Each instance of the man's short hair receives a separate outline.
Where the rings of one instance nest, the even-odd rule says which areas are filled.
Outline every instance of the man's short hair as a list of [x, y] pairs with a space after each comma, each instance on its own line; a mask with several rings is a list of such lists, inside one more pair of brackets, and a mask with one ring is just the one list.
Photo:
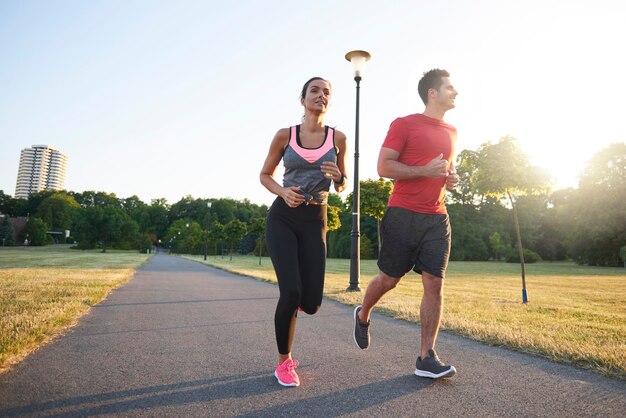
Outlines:
[[418, 87], [418, 92], [420, 97], [426, 106], [428, 98], [428, 91], [432, 88], [436, 90], [440, 88], [443, 83], [442, 77], [449, 77], [450, 75], [448, 71], [441, 69], [432, 69], [431, 71], [425, 72], [419, 82]]

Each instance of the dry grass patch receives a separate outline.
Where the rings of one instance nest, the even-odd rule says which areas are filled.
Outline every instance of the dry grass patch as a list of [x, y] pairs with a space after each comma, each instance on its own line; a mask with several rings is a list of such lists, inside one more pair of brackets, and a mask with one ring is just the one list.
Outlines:
[[102, 301], [111, 290], [130, 279], [138, 266], [146, 260], [148, 256], [130, 252], [101, 254], [97, 252], [83, 252], [60, 248], [45, 249], [1, 249], [0, 257], [0, 372], [5, 371], [34, 350], [61, 334], [69, 327], [73, 326], [79, 318], [89, 311], [90, 307]]
[[[445, 283], [445, 298], [442, 329], [489, 344], [502, 346], [547, 357], [553, 360], [593, 370], [626, 381], [626, 274], [625, 269], [578, 266], [572, 263], [540, 263], [527, 266], [527, 284], [529, 304], [521, 304], [521, 280], [518, 265], [503, 263], [452, 262]], [[422, 294], [421, 278], [412, 272], [391, 292], [386, 295], [376, 308], [378, 312], [419, 324], [419, 305]], [[349, 281], [349, 260], [328, 259], [325, 294], [329, 298], [351, 305], [361, 303], [363, 293], [345, 292]], [[232, 262], [227, 259], [209, 258], [208, 263], [220, 268], [271, 282], [276, 282], [270, 259], [264, 258], [260, 267], [256, 257], [235, 257]], [[365, 289], [378, 270], [375, 261], [363, 260], [361, 266], [361, 288]], [[201, 262], [200, 257], [187, 257]]]

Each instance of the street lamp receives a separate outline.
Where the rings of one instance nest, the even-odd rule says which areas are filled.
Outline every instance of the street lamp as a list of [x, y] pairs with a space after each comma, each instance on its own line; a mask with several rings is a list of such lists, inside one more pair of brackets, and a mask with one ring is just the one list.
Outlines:
[[346, 291], [361, 291], [359, 286], [360, 272], [360, 211], [359, 200], [360, 194], [359, 171], [359, 116], [360, 94], [360, 83], [362, 76], [364, 63], [372, 57], [368, 52], [361, 50], [349, 51], [345, 56], [346, 60], [351, 61], [355, 82], [356, 80], [356, 107], [355, 140], [354, 169], [353, 206], [352, 216], [351, 247], [350, 278], [349, 286]]
[[207, 260], [208, 248], [208, 235], [210, 223], [210, 211], [212, 204], [213, 203], [209, 201], [207, 204], [208, 211], [207, 212], [207, 227], [205, 231], [205, 237], [204, 256], [204, 260]]

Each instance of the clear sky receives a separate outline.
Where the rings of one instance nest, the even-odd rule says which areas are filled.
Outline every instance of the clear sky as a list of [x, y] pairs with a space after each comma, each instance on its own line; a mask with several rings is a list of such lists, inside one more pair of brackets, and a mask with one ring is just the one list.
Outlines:
[[447, 69], [458, 92], [457, 106], [445, 118], [459, 129], [457, 149], [477, 149], [482, 143], [513, 135], [533, 162], [552, 173], [555, 188], [577, 186], [577, 176], [590, 156], [611, 143], [626, 141], [623, 124], [626, 94], [626, 3], [622, 0], [406, 0], [233, 1], [167, 0], [0, 0], [0, 191], [14, 195], [20, 150], [35, 144], [47, 144], [69, 155], [66, 189], [111, 192], [122, 198], [137, 195], [145, 202], [162, 197], [175, 204], [181, 197], [250, 199], [253, 203], [270, 204], [274, 197], [259, 184], [258, 175], [274, 133], [280, 128], [299, 123], [303, 111], [298, 98], [302, 84], [313, 75], [330, 79], [334, 92], [326, 122], [346, 133], [349, 142], [348, 171], [352, 178], [355, 110], [355, 86], [349, 62], [343, 57], [349, 50], [364, 49], [371, 53], [361, 84], [360, 165], [361, 179], [376, 178], [376, 157], [390, 123], [396, 117], [423, 111], [416, 84], [424, 71], [437, 67]]

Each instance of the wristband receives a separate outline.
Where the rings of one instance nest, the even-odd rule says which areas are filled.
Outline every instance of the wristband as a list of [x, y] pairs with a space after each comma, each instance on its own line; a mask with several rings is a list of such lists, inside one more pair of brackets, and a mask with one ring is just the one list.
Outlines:
[[341, 176], [339, 182], [336, 182], [337, 185], [340, 186], [344, 185], [345, 181], [345, 177], [343, 173], [341, 173]]

